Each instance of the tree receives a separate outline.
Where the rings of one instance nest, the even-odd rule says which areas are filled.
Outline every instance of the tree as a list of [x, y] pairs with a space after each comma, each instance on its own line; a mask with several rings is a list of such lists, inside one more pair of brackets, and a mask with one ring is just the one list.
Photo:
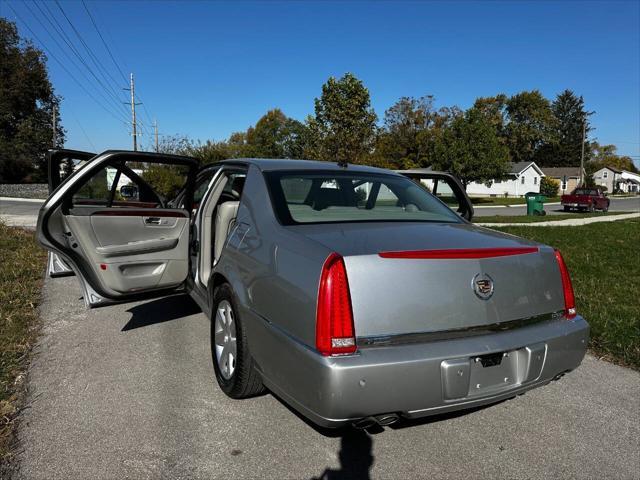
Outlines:
[[628, 156], [622, 156], [617, 154], [617, 147], [614, 145], [601, 145], [595, 141], [590, 143], [590, 163], [596, 163], [594, 171], [606, 166], [638, 173], [638, 169], [633, 162], [632, 158]]
[[[587, 135], [591, 130], [588, 119], [589, 113], [585, 111], [583, 96], [577, 97], [572, 91], [568, 89], [557, 95], [551, 106], [553, 117], [553, 132], [544, 148], [540, 150], [537, 160], [540, 165], [547, 166], [580, 166], [583, 144], [583, 127]], [[590, 150], [590, 145], [585, 136], [585, 158], [589, 158]]]
[[433, 107], [433, 96], [427, 96], [416, 99], [411, 97], [402, 97], [385, 112], [384, 123], [384, 129], [378, 137], [376, 145], [376, 164], [387, 166], [398, 169], [419, 167], [428, 163], [428, 157], [431, 136], [429, 130], [432, 125], [437, 114]]
[[557, 196], [560, 186], [559, 181], [549, 177], [542, 177], [540, 181], [540, 193], [548, 197], [553, 197]]
[[[61, 124], [59, 113], [60, 97], [56, 96], [48, 76], [46, 64], [46, 56], [29, 42], [20, 39], [15, 23], [0, 18], [0, 182], [18, 182], [27, 179], [46, 181], [47, 173], [45, 162], [45, 154], [48, 148], [61, 147], [64, 143], [64, 130]], [[56, 112], [56, 145], [52, 144], [53, 125], [52, 120], [54, 108]]]
[[302, 158], [303, 152], [303, 146], [302, 144], [305, 126], [300, 122], [286, 116], [280, 109], [277, 108], [269, 111], [259, 119], [255, 126], [248, 129], [246, 135], [246, 141], [252, 156], [267, 158]]
[[342, 163], [361, 163], [365, 161], [372, 151], [375, 139], [377, 117], [370, 105], [370, 97], [368, 89], [352, 73], [347, 73], [339, 80], [331, 76], [322, 87], [322, 93], [320, 97], [315, 99], [315, 117], [308, 118], [308, 127], [310, 131], [308, 138], [312, 143], [307, 146], [307, 152], [314, 158]]
[[504, 94], [499, 94], [492, 97], [480, 97], [476, 99], [472, 108], [484, 116], [494, 127], [498, 135], [501, 137], [505, 137], [505, 129], [507, 121], [507, 96]]
[[512, 160], [515, 162], [536, 160], [536, 155], [544, 145], [548, 143], [553, 129], [553, 115], [549, 101], [537, 90], [525, 91], [506, 99], [506, 111], [508, 119], [505, 129], [506, 142], [509, 148]]
[[447, 171], [458, 177], [466, 188], [470, 182], [489, 182], [495, 179], [501, 179], [506, 175], [509, 164], [509, 150], [501, 141], [497, 134], [495, 126], [478, 110], [471, 108], [462, 116], [458, 116], [453, 119], [450, 125], [443, 130], [442, 134], [437, 137], [434, 147], [433, 158], [433, 165], [436, 169]]

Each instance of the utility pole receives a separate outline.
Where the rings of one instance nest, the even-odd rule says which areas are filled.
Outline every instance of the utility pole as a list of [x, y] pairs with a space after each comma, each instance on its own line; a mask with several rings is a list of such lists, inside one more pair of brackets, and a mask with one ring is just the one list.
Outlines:
[[158, 130], [157, 121], [158, 120], [154, 119], [154, 127], [155, 145], [155, 152], [158, 153], [159, 151], [158, 134]]
[[584, 186], [584, 163], [586, 132], [586, 117], [583, 122], [582, 148], [581, 151], [581, 160], [580, 181], [580, 187]]
[[130, 101], [132, 116], [132, 128], [133, 146], [133, 150], [137, 152], [137, 130], [136, 115], [135, 106], [141, 104], [135, 102], [135, 95], [134, 76], [132, 72], [130, 75], [130, 88], [124, 90], [130, 90]]
[[57, 119], [56, 110], [56, 106], [54, 103], [52, 110], [52, 124], [53, 128], [52, 137], [52, 148], [56, 149], [57, 143]]

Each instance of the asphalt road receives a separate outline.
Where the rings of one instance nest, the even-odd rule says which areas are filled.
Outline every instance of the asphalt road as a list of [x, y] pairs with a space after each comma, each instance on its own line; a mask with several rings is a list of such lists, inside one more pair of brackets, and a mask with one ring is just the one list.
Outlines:
[[557, 382], [508, 401], [482, 409], [389, 428], [375, 434], [345, 430], [328, 434], [307, 424], [270, 393], [244, 402], [227, 399], [214, 382], [208, 344], [209, 322], [188, 297], [183, 295], [85, 311], [76, 279], [69, 277], [46, 281], [41, 312], [45, 326], [29, 376], [29, 406], [21, 416], [17, 479], [271, 478], [275, 479], [396, 478], [455, 479], [518, 478], [599, 478], [636, 479], [640, 476], [640, 373], [587, 356], [582, 366]]
[[[508, 207], [484, 207], [478, 208], [477, 205], [473, 212], [476, 217], [485, 216], [514, 216], [526, 214], [526, 206]], [[610, 211], [619, 211], [640, 212], [640, 196], [635, 197], [617, 198], [611, 197]], [[555, 205], [545, 205], [544, 208], [548, 215], [553, 214], [566, 214], [560, 204]]]

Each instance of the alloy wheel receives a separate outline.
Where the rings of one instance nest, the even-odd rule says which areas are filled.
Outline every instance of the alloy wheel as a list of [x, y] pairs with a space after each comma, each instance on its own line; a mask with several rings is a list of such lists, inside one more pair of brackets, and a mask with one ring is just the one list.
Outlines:
[[237, 352], [236, 335], [235, 317], [232, 306], [227, 300], [223, 300], [218, 304], [215, 318], [214, 331], [214, 338], [216, 359], [220, 372], [225, 380], [229, 380], [233, 375], [236, 365]]

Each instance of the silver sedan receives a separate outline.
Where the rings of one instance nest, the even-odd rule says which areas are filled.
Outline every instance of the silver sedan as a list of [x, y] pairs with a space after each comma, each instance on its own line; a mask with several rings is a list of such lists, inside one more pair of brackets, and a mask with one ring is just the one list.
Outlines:
[[[560, 378], [581, 363], [588, 343], [589, 325], [577, 312], [570, 277], [559, 250], [470, 224], [471, 208], [456, 213], [431, 192], [428, 184], [388, 170], [324, 162], [254, 159], [229, 160], [200, 168], [192, 158], [135, 152], [111, 151], [98, 155], [76, 155], [76, 172], [67, 179], [51, 178], [52, 192], [39, 214], [38, 239], [50, 252], [50, 275], [77, 274], [89, 307], [186, 289], [211, 319], [211, 350], [216, 382], [229, 397], [240, 399], [271, 390], [312, 422], [328, 427], [386, 425], [402, 418], [414, 418], [500, 401]], [[183, 183], [182, 189], [170, 191], [155, 172], [164, 167]], [[57, 177], [56, 163], [75, 154], [63, 151], [52, 154], [50, 170]]]

